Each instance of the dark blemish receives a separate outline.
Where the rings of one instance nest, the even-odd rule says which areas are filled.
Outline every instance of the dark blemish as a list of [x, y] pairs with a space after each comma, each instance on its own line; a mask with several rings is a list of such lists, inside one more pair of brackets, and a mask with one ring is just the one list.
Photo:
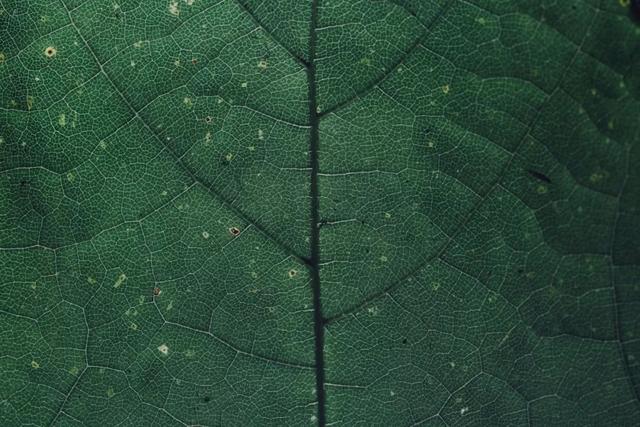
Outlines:
[[153, 295], [155, 296], [159, 296], [161, 292], [160, 288], [158, 287], [154, 287], [153, 290]]
[[20, 183], [21, 186], [25, 186], [29, 184], [30, 183], [26, 180], [22, 180]]
[[630, 15], [632, 19], [633, 20], [638, 23], [640, 23], [640, 0], [631, 0], [629, 8]]
[[519, 269], [516, 271], [520, 274], [523, 274], [524, 272], [524, 270], [523, 269]]
[[198, 63], [198, 59], [197, 58], [193, 58], [191, 61], [193, 65], [196, 65]]
[[543, 181], [547, 183], [551, 183], [552, 182], [550, 178], [544, 174], [543, 173], [528, 169], [526, 170], [528, 174], [537, 179]]
[[401, 341], [403, 342], [401, 343], [406, 345], [408, 342], [409, 341], [405, 338]]
[[237, 227], [230, 227], [229, 230], [230, 234], [234, 236], [234, 237], [239, 235], [240, 233], [240, 229]]
[[210, 396], [204, 396], [203, 398], [203, 402], [206, 403], [210, 402], [211, 398]]

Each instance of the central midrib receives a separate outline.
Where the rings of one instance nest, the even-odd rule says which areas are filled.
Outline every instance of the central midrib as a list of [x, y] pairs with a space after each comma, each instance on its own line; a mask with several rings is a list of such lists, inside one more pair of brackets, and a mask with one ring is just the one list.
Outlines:
[[309, 41], [309, 61], [306, 65], [307, 80], [308, 84], [310, 137], [310, 154], [309, 158], [311, 174], [310, 193], [311, 215], [310, 222], [310, 251], [309, 266], [311, 273], [311, 283], [313, 298], [314, 320], [315, 350], [317, 414], [317, 424], [322, 427], [326, 425], [325, 406], [324, 375], [324, 319], [322, 314], [320, 278], [319, 270], [320, 258], [319, 226], [320, 222], [318, 178], [319, 166], [319, 118], [317, 109], [316, 88], [316, 70], [315, 66], [316, 50], [316, 31], [318, 19], [318, 6], [319, 0], [312, 0], [311, 8], [311, 17]]

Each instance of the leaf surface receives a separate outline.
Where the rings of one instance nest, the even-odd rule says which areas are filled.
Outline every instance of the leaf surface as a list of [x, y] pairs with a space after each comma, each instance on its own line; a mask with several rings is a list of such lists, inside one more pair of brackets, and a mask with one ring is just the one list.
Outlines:
[[640, 73], [640, 31], [624, 1], [366, 0], [172, 0], [168, 1], [4, 0], [0, 5], [0, 417], [2, 425], [438, 425], [631, 425], [640, 418]]

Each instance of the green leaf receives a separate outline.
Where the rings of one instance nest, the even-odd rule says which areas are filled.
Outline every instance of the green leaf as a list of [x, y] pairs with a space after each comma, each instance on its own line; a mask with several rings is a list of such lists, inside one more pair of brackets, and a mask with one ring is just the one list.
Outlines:
[[630, 1], [482, 0], [4, 0], [0, 5], [0, 425], [633, 425], [640, 417], [640, 25], [630, 20]]

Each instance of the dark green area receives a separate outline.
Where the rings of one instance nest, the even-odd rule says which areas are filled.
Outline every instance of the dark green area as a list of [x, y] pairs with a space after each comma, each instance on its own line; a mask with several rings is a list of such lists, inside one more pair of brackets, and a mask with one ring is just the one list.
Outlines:
[[147, 0], [1, 0], [0, 5], [0, 425], [402, 425], [559, 425], [635, 425], [640, 418], [640, 31], [625, 0]]

